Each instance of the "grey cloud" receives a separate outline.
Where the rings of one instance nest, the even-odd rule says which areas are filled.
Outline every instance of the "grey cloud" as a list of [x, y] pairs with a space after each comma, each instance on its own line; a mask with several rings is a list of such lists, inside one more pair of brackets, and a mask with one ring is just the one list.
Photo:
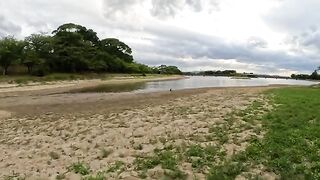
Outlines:
[[131, 8], [135, 5], [142, 3], [145, 0], [126, 0], [125, 2], [117, 0], [105, 0], [103, 1], [104, 15], [108, 18], [114, 18], [118, 15], [122, 15], [130, 13], [132, 13], [134, 10]]
[[206, 6], [207, 9], [211, 11], [213, 10], [217, 10], [219, 5], [219, 4], [218, 0], [205, 1], [203, 0], [152, 0], [152, 3], [153, 7], [151, 10], [151, 14], [156, 17], [163, 18], [173, 17], [182, 10], [186, 8], [190, 8], [192, 10], [196, 12], [200, 12], [204, 10]]
[[274, 9], [264, 16], [264, 20], [273, 28], [287, 33], [290, 32], [295, 34], [300, 33], [305, 31], [319, 26], [320, 18], [319, 10], [320, 6], [320, 0], [282, 0], [280, 2], [280, 6]]
[[175, 16], [181, 11], [187, 8], [191, 9], [192, 11], [199, 12], [204, 10], [204, 7], [208, 8], [208, 10], [214, 10], [218, 9], [218, 4], [219, 6], [218, 0], [213, 0], [209, 1], [203, 0], [128, 0], [124, 3], [118, 0], [104, 0], [103, 3], [104, 12], [105, 17], [111, 19], [111, 20], [116, 18], [122, 16], [122, 18], [134, 13], [135, 13], [137, 7], [143, 8], [144, 3], [149, 2], [152, 7], [149, 11], [152, 16], [157, 18], [164, 19]]
[[294, 52], [301, 52], [303, 48], [311, 50], [316, 49], [320, 51], [320, 15], [319, 11], [320, 7], [320, 0], [308, 0], [304, 1], [298, 0], [280, 0], [280, 6], [274, 9], [268, 14], [264, 18], [268, 25], [273, 29], [287, 34], [287, 39], [284, 43], [291, 46]]
[[0, 15], [0, 37], [2, 37], [8, 35], [15, 35], [20, 34], [21, 30], [21, 27], [8, 20], [4, 15]]
[[154, 16], [159, 17], [171, 17], [175, 16], [178, 10], [182, 9], [185, 5], [185, 4], [184, 0], [152, 0], [152, 6], [153, 6], [151, 10], [151, 14]]
[[[182, 63], [181, 59], [190, 57], [192, 59], [210, 59], [214, 61], [218, 59], [231, 60], [237, 59], [241, 63], [261, 65], [265, 68], [264, 72], [268, 72], [268, 67], [275, 67], [300, 71], [309, 71], [316, 67], [319, 62], [315, 61], [313, 57], [298, 55], [293, 56], [281, 51], [275, 51], [262, 49], [262, 50], [248, 46], [245, 44], [227, 43], [222, 39], [215, 37], [203, 35], [180, 29], [176, 29], [167, 27], [163, 28], [155, 27], [148, 27], [147, 30], [158, 37], [152, 40], [153, 46], [135, 47], [138, 51], [147, 51], [147, 52], [160, 55], [163, 54], [167, 55], [169, 59], [174, 59], [178, 60]], [[165, 60], [166, 57], [158, 56]]]
[[247, 46], [253, 48], [266, 48], [268, 44], [267, 41], [264, 40], [264, 39], [257, 37], [252, 37], [250, 38], [249, 38], [247, 42]]

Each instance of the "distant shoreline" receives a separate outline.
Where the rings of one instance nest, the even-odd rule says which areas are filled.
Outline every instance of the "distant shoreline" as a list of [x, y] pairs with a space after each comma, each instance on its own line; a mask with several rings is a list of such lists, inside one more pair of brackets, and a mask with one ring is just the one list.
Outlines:
[[94, 86], [108, 84], [117, 84], [134, 83], [141, 82], [160, 81], [177, 80], [186, 78], [186, 76], [180, 75], [169, 75], [161, 76], [153, 75], [151, 76], [140, 77], [130, 76], [118, 76], [108, 79], [104, 80], [100, 79], [73, 80], [54, 81], [50, 82], [40, 82], [24, 84], [20, 84], [14, 83], [15, 84], [5, 83], [0, 83], [0, 93], [20, 92], [31, 91], [47, 90], [49, 94], [50, 93], [54, 93], [50, 90], [62, 92], [64, 91], [76, 89], [89, 87]]

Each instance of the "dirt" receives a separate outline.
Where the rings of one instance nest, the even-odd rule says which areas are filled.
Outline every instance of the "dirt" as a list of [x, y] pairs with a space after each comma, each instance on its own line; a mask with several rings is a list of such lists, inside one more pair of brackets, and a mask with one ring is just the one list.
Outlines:
[[[238, 109], [242, 109], [255, 100], [261, 98], [261, 92], [274, 87], [251, 87], [249, 88], [212, 88], [151, 93], [108, 93], [70, 94], [48, 94], [48, 90], [39, 90], [35, 92], [24, 91], [18, 92], [8, 92], [0, 95], [0, 151], [0, 177], [17, 176], [32, 179], [38, 178], [47, 179], [54, 179], [57, 175], [65, 173], [65, 179], [80, 179], [80, 176], [66, 170], [72, 163], [85, 162], [90, 166], [92, 172], [96, 172], [109, 166], [116, 161], [123, 161], [126, 165], [125, 171], [117, 175], [110, 175], [107, 179], [140, 179], [132, 166], [135, 157], [152, 153], [155, 148], [162, 148], [167, 141], [177, 145], [182, 142], [193, 143], [211, 143], [204, 139], [209, 130], [209, 126], [216, 123], [221, 123], [227, 114]], [[243, 147], [228, 142], [225, 147], [229, 154], [233, 154], [238, 149]], [[107, 150], [112, 153], [106, 157], [101, 157], [102, 150]], [[192, 169], [186, 165], [186, 172], [192, 173]], [[150, 173], [158, 173], [157, 169]], [[198, 177], [205, 177], [202, 173]], [[160, 178], [155, 175], [155, 179]]]

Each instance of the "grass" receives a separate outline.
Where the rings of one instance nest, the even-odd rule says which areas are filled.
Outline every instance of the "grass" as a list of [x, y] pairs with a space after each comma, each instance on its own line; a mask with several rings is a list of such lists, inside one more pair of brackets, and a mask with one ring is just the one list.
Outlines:
[[95, 79], [99, 79], [104, 80], [111, 79], [117, 77], [126, 78], [145, 79], [157, 77], [166, 77], [171, 75], [148, 74], [147, 76], [143, 76], [140, 74], [116, 74], [106, 73], [102, 74], [90, 73], [79, 74], [73, 73], [54, 73], [41, 77], [34, 76], [28, 75], [22, 75], [2, 76], [0, 74], [0, 82], [14, 83], [19, 84], [26, 84], [32, 82], [40, 82], [42, 83], [55, 81], [72, 80], [76, 80]]
[[[221, 167], [213, 167], [209, 174], [208, 179], [220, 176], [228, 179], [232, 179], [243, 172], [249, 171], [260, 165], [265, 168], [259, 169], [264, 172], [273, 172], [282, 179], [320, 179], [320, 93], [320, 89], [316, 88], [284, 88], [282, 89], [276, 89], [269, 92], [270, 98], [272, 94], [273, 99], [272, 103], [276, 105], [273, 110], [262, 117], [263, 128], [267, 131], [263, 139], [253, 139], [250, 143], [249, 147], [243, 152], [234, 156], [230, 163], [226, 163]], [[238, 163], [235, 170], [234, 164]]]
[[90, 167], [87, 165], [81, 162], [76, 162], [78, 163], [74, 163], [70, 166], [68, 168], [69, 171], [72, 171], [77, 174], [84, 175], [89, 175], [90, 173]]
[[107, 168], [106, 173], [110, 173], [110, 172], [112, 173], [117, 172], [119, 174], [125, 170], [124, 167], [125, 169], [124, 165], [125, 167], [125, 163], [121, 161], [116, 161], [114, 164], [110, 165], [108, 169]]

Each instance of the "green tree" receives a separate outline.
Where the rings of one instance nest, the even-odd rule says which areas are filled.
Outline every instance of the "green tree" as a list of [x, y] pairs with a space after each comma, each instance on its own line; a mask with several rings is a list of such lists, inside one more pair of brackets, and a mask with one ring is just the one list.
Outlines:
[[94, 56], [95, 56], [97, 51], [96, 46], [98, 38], [93, 30], [88, 30], [84, 27], [79, 25], [71, 24], [65, 24], [57, 28], [57, 30], [53, 31], [54, 37], [54, 42], [53, 40], [54, 48], [54, 61], [49, 63], [51, 69], [56, 71], [71, 72], [80, 72], [84, 71], [89, 70], [89, 66], [93, 64], [89, 61], [95, 60]]
[[132, 63], [133, 61], [132, 51], [130, 47], [126, 44], [117, 39], [113, 38], [107, 38], [100, 41], [100, 46], [101, 50], [117, 57], [128, 63]]
[[317, 74], [317, 70], [316, 70], [310, 75], [310, 79], [316, 80], [320, 79], [320, 77], [318, 73]]
[[22, 64], [26, 66], [28, 70], [28, 73], [31, 74], [34, 66], [41, 66], [43, 65], [52, 58], [53, 49], [52, 42], [52, 38], [49, 36], [41, 34], [32, 34], [32, 35], [25, 38], [26, 47], [23, 49], [23, 53]]
[[10, 36], [6, 37], [5, 37], [0, 40], [0, 66], [1, 66], [3, 70], [2, 74], [6, 76], [8, 72], [8, 68], [13, 64], [17, 62], [17, 60], [21, 57], [23, 46], [24, 48], [24, 43], [15, 39], [14, 37]]
[[172, 66], [162, 65], [157, 68], [160, 74], [182, 74], [182, 73], [176, 66]]

